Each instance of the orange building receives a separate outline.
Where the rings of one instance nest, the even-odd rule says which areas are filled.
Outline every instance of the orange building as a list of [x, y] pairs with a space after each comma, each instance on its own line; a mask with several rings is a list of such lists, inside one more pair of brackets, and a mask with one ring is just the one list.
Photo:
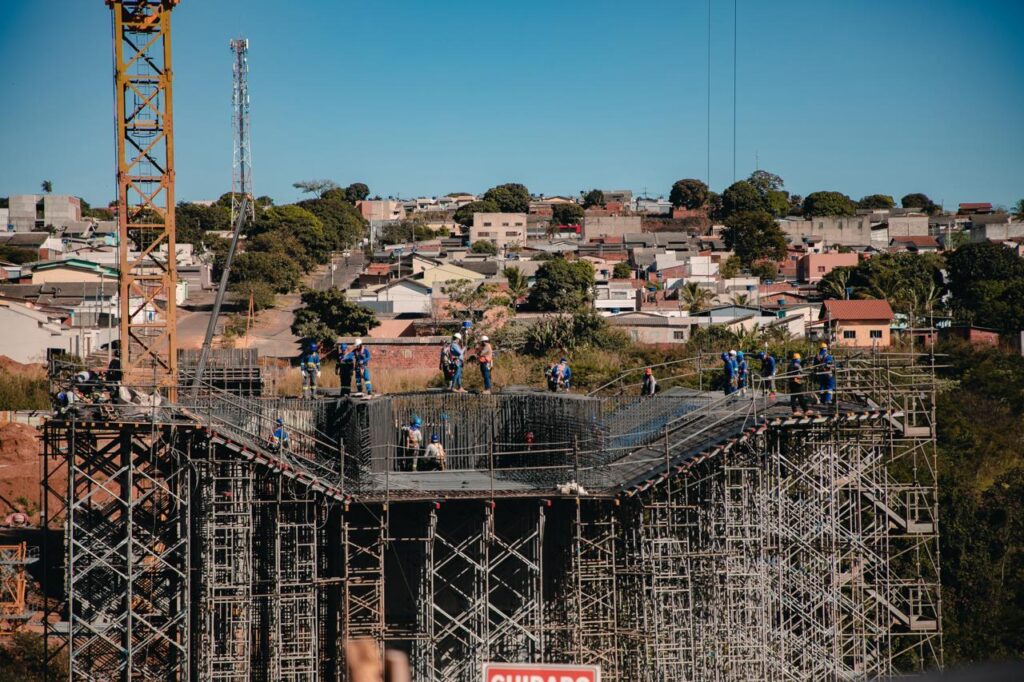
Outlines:
[[891, 345], [890, 327], [895, 316], [887, 300], [843, 300], [831, 299], [824, 302], [819, 317], [825, 329], [826, 335], [836, 346], [857, 347], [876, 347], [885, 348]]

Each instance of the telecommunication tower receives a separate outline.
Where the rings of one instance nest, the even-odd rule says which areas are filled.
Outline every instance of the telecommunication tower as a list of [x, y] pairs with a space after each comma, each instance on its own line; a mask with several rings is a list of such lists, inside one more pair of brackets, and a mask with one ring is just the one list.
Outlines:
[[233, 66], [233, 165], [231, 211], [231, 220], [233, 225], [243, 197], [250, 198], [245, 209], [247, 220], [254, 220], [255, 214], [254, 197], [252, 193], [251, 158], [248, 87], [247, 83], [248, 69], [247, 55], [248, 49], [248, 39], [238, 38], [228, 42], [234, 55]]

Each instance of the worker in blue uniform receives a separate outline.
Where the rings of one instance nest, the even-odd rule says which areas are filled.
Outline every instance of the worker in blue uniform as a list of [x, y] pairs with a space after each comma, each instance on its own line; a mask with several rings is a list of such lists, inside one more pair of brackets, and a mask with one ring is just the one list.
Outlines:
[[373, 392], [369, 365], [371, 358], [370, 350], [363, 344], [362, 339], [357, 338], [353, 345], [353, 354], [355, 366], [356, 391], [372, 396]]
[[821, 342], [819, 346], [819, 351], [815, 358], [814, 365], [818, 386], [818, 394], [819, 402], [824, 405], [830, 405], [834, 403], [835, 383], [835, 362], [826, 342]]

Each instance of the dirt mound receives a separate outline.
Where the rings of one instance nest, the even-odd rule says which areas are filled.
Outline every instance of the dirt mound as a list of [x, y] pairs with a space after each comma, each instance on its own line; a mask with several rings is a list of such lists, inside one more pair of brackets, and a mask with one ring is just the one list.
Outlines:
[[7, 423], [0, 426], [0, 464], [16, 465], [32, 463], [37, 463], [39, 454], [39, 432], [31, 426], [19, 423]]
[[0, 355], [0, 373], [7, 373], [15, 375], [22, 375], [36, 377], [43, 377], [46, 373], [46, 369], [44, 365], [40, 363], [32, 363], [26, 364], [20, 363], [4, 355]]
[[38, 439], [39, 433], [34, 427], [18, 423], [7, 423], [0, 426], [0, 523], [8, 513], [17, 511], [28, 514], [33, 523], [38, 522], [40, 487], [40, 463], [39, 454], [41, 445]]

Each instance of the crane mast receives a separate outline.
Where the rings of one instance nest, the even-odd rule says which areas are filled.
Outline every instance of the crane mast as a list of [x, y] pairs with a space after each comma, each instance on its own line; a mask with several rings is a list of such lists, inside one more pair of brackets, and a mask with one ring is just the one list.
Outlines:
[[176, 259], [172, 89], [171, 12], [179, 0], [105, 0], [112, 12], [113, 30], [116, 143], [120, 337], [119, 359], [125, 382], [129, 385], [163, 387], [172, 393], [176, 377]]

